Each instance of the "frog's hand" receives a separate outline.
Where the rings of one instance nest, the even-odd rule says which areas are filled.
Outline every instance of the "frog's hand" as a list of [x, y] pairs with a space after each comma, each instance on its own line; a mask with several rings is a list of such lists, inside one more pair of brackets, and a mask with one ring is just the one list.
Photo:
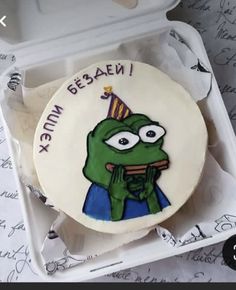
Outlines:
[[124, 176], [125, 170], [123, 166], [119, 165], [114, 167], [109, 186], [108, 190], [109, 192], [112, 197], [118, 200], [123, 200], [128, 197], [129, 193], [127, 187], [127, 183], [124, 178]]
[[144, 189], [139, 195], [139, 198], [142, 200], [148, 198], [148, 196], [149, 196], [155, 192], [155, 187], [157, 178], [160, 176], [160, 171], [155, 167], [148, 166], [146, 170], [146, 179]]
[[124, 178], [124, 173], [125, 171], [123, 166], [119, 165], [114, 167], [111, 179], [108, 190], [110, 195], [111, 201], [111, 212], [112, 220], [118, 220], [122, 219], [124, 211], [124, 206], [125, 200], [129, 195], [129, 193], [127, 187], [127, 183]]

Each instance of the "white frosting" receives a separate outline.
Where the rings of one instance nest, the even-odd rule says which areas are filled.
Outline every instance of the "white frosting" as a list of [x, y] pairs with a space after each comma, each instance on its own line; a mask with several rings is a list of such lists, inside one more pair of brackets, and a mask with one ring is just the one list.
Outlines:
[[[183, 87], [172, 80], [165, 74], [150, 65], [126, 60], [106, 61], [95, 64], [74, 75], [72, 79], [66, 81], [49, 102], [43, 113], [36, 129], [34, 141], [34, 162], [39, 181], [45, 193], [56, 206], [80, 223], [97, 231], [112, 233], [119, 233], [139, 230], [143, 228], [150, 227], [163, 221], [175, 213], [187, 200], [193, 192], [197, 185], [201, 176], [204, 164], [207, 145], [207, 132], [203, 118], [197, 105]], [[107, 117], [110, 101], [101, 99], [105, 86], [112, 86], [115, 93], [134, 113], [141, 113], [146, 115], [151, 119], [159, 122], [165, 129], [167, 133], [164, 138], [163, 150], [168, 153], [170, 164], [169, 169], [163, 171], [157, 183], [172, 204], [158, 213], [132, 219], [117, 221], [105, 221], [97, 220], [86, 215], [81, 211], [91, 182], [84, 176], [82, 171], [87, 155], [87, 134], [94, 129], [97, 124]], [[50, 122], [53, 126], [44, 125], [51, 113]], [[84, 74], [90, 75], [93, 79], [83, 79]], [[104, 73], [97, 72], [97, 67], [101, 68]], [[163, 134], [161, 127], [156, 134]], [[124, 71], [123, 75], [120, 70], [122, 64]], [[76, 85], [74, 80], [81, 79]], [[107, 71], [107, 64], [111, 65]], [[138, 141], [134, 137], [133, 142]], [[115, 73], [117, 68], [119, 73]]]

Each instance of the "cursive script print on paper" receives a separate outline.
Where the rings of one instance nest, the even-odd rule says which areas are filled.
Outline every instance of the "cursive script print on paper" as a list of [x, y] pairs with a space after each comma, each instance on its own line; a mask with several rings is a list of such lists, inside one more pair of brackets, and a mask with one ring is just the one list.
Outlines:
[[236, 103], [234, 93], [235, 95], [236, 57], [236, 4], [235, 0], [183, 0], [174, 12], [169, 13], [169, 18], [183, 21], [193, 26], [201, 35], [216, 78], [221, 89], [222, 95], [234, 129], [236, 132], [236, 120], [234, 116], [235, 107], [234, 106]]

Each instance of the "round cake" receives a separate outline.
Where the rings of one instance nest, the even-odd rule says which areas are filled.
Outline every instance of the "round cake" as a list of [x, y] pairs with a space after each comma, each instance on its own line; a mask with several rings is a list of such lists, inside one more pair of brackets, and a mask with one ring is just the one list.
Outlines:
[[153, 226], [162, 222], [174, 214], [188, 199], [194, 191], [200, 180], [204, 165], [207, 145], [207, 132], [204, 120], [198, 106], [184, 88], [158, 69], [147, 64], [128, 60], [115, 60], [96, 63], [81, 71], [65, 82], [52, 98], [46, 107], [41, 117], [36, 130], [34, 140], [34, 163], [40, 184], [46, 196], [53, 202], [55, 206], [80, 223], [87, 227], [97, 231], [109, 233], [121, 233], [135, 231]]

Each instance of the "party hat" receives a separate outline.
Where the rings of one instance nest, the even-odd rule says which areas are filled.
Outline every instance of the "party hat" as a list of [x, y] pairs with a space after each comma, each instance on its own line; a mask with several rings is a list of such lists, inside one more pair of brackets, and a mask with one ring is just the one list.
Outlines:
[[104, 87], [104, 95], [101, 96], [102, 99], [109, 99], [110, 97], [110, 104], [107, 116], [107, 118], [113, 118], [119, 120], [121, 120], [129, 116], [132, 112], [128, 106], [116, 95], [113, 92], [112, 86], [106, 86], [108, 87]]

